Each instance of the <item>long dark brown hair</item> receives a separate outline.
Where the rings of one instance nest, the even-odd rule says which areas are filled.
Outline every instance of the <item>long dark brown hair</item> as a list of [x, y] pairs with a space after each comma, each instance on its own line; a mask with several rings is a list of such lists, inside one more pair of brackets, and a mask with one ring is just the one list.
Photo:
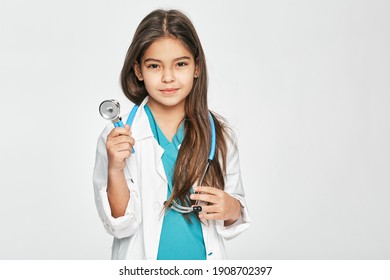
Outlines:
[[[141, 64], [141, 59], [147, 49], [153, 42], [162, 37], [172, 37], [181, 41], [193, 55], [195, 62], [199, 68], [199, 76], [194, 79], [193, 87], [185, 101], [185, 135], [178, 154], [173, 177], [173, 185], [172, 194], [165, 205], [166, 210], [175, 198], [182, 206], [191, 206], [194, 202], [189, 199], [190, 189], [197, 182], [199, 183], [205, 169], [209, 153], [209, 148], [211, 144], [211, 131], [208, 113], [207, 95], [208, 81], [205, 57], [199, 38], [191, 21], [182, 12], [175, 10], [154, 10], [142, 20], [135, 33], [131, 44], [127, 52], [121, 75], [121, 85], [124, 93], [129, 100], [139, 105], [148, 94], [143, 82], [137, 79], [134, 68], [135, 63]], [[215, 123], [217, 146], [214, 159], [203, 182], [203, 186], [212, 186], [223, 190], [225, 185], [224, 178], [226, 170], [226, 161], [227, 147], [226, 143], [227, 129], [220, 117], [213, 113], [212, 115]]]

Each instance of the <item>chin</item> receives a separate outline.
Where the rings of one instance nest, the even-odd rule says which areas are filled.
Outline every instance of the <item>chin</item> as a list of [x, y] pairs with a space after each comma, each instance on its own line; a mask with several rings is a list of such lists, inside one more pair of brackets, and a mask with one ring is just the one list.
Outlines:
[[179, 105], [183, 103], [185, 101], [183, 100], [173, 100], [169, 101], [165, 100], [161, 102], [159, 102], [159, 103], [167, 107], [174, 107]]
[[164, 106], [169, 106], [169, 107], [178, 105], [184, 102], [185, 102], [185, 96], [183, 99], [183, 97], [176, 94], [177, 95], [161, 95], [157, 96], [157, 98], [152, 97], [156, 103], [158, 103]]

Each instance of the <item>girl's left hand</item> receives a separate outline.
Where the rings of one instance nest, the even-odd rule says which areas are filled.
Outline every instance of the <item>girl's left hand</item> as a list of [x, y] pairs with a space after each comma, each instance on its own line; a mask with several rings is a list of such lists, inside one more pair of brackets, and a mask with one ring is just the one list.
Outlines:
[[209, 220], [221, 220], [225, 221], [225, 226], [229, 226], [239, 219], [241, 212], [241, 205], [239, 201], [222, 190], [211, 187], [198, 186], [194, 188], [194, 191], [198, 193], [191, 194], [190, 198], [194, 200], [198, 200], [210, 203], [210, 205], [202, 205], [202, 210], [199, 214], [199, 218]]

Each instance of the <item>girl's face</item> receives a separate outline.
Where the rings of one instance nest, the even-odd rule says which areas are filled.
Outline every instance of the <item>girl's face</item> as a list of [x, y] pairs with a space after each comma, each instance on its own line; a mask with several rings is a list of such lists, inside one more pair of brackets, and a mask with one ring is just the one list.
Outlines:
[[198, 76], [199, 71], [192, 55], [178, 39], [168, 37], [164, 37], [157, 40], [151, 44], [142, 57], [140, 65], [137, 62], [134, 67], [136, 75], [139, 80], [143, 80], [147, 91], [149, 94], [149, 101], [150, 105], [159, 106], [171, 109], [175, 109], [184, 110], [185, 99], [190, 92], [193, 86], [194, 78]]

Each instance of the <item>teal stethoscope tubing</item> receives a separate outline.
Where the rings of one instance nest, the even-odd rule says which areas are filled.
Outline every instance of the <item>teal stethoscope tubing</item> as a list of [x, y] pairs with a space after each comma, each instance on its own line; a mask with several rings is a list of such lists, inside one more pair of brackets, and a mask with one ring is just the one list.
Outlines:
[[[126, 124], [127, 124], [131, 127], [137, 111], [138, 111], [139, 106], [137, 105], [135, 105], [132, 109], [130, 113], [126, 122]], [[117, 127], [124, 127], [123, 123], [121, 119], [122, 118], [118, 118], [118, 121], [113, 123], [114, 126]], [[134, 153], [134, 148], [132, 148], [132, 153]]]

